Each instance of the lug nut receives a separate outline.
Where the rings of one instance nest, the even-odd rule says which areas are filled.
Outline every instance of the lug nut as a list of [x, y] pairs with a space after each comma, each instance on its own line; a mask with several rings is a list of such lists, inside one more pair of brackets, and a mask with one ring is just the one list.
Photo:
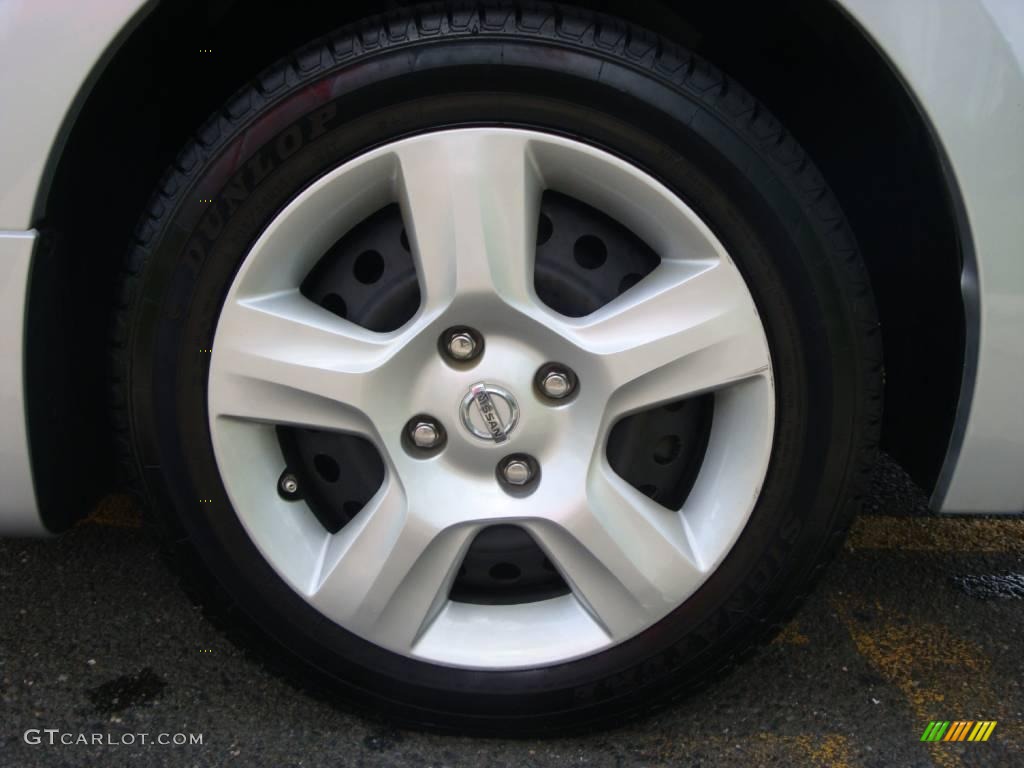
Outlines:
[[456, 333], [451, 336], [448, 341], [448, 350], [450, 355], [455, 359], [463, 361], [469, 359], [474, 355], [476, 348], [476, 343], [472, 336], [467, 333]]
[[549, 364], [544, 366], [538, 371], [535, 381], [537, 387], [544, 396], [554, 400], [562, 400], [573, 394], [577, 387], [577, 380], [575, 374], [566, 367], [556, 364]]
[[531, 468], [527, 462], [523, 460], [515, 459], [506, 463], [502, 470], [503, 477], [510, 485], [521, 486], [526, 485], [532, 478], [533, 473]]
[[541, 383], [542, 389], [547, 396], [557, 399], [563, 398], [569, 394], [572, 388], [570, 379], [567, 375], [561, 372], [553, 371], [545, 375]]
[[295, 476], [289, 473], [285, 473], [281, 478], [279, 484], [282, 492], [288, 495], [293, 495], [297, 493], [299, 487], [298, 482]]
[[416, 447], [423, 449], [430, 449], [435, 447], [441, 442], [441, 433], [436, 424], [425, 421], [418, 421], [412, 427], [410, 433], [411, 440]]
[[478, 357], [482, 350], [483, 344], [482, 337], [476, 332], [464, 327], [456, 327], [448, 330], [442, 335], [440, 345], [444, 354], [454, 361], [462, 363], [470, 361]]
[[506, 457], [499, 462], [496, 468], [497, 479], [507, 492], [514, 496], [524, 496], [534, 491], [539, 483], [541, 471], [540, 465], [533, 457], [526, 454], [513, 454]]
[[402, 433], [402, 442], [407, 452], [415, 458], [420, 459], [428, 458], [435, 455], [443, 449], [447, 440], [447, 433], [441, 422], [431, 415], [421, 413], [413, 416], [406, 424]]

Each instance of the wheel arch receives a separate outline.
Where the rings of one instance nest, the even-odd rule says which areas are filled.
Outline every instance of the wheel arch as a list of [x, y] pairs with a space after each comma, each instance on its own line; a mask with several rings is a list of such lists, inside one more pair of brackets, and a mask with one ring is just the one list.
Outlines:
[[[322, 31], [404, 3], [364, 0], [341, 4], [309, 3], [308, 12], [282, 15], [271, 0], [166, 1], [154, 4], [102, 61], [78, 98], [78, 115], [52, 153], [49, 178], [40, 188], [33, 222], [42, 234], [30, 284], [26, 354], [28, 413], [36, 485], [43, 520], [57, 530], [88, 509], [88, 501], [115, 483], [117, 457], [126, 451], [110, 428], [110, 388], [105, 358], [113, 314], [115, 277], [153, 186], [190, 134], [249, 77]], [[743, 5], [744, 25], [735, 24], [740, 3], [695, 4], [674, 0], [574, 0], [573, 4], [605, 10], [671, 36], [725, 69], [772, 109], [808, 150], [839, 197], [861, 244], [874, 285], [886, 348], [886, 405], [882, 444], [908, 467], [921, 484], [933, 488], [950, 443], [961, 386], [967, 328], [960, 286], [961, 267], [971, 245], [965, 217], [958, 218], [959, 194], [931, 128], [907, 87], [857, 24], [833, 3], [791, 0], [766, 8]], [[890, 107], [882, 114], [865, 106], [881, 102]]]

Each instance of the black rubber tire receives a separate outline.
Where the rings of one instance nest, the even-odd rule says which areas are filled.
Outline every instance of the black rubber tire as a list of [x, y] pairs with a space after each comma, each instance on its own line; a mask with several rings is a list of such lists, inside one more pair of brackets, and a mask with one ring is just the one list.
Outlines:
[[[295, 671], [360, 704], [360, 712], [382, 712], [402, 722], [475, 732], [555, 732], [614, 722], [654, 709], [719, 675], [787, 621], [845, 535], [874, 459], [881, 406], [881, 347], [870, 284], [851, 232], [827, 185], [797, 143], [771, 115], [731, 79], [670, 41], [610, 17], [563, 6], [498, 3], [464, 9], [432, 5], [372, 19], [313, 42], [248, 84], [202, 127], [159, 183], [128, 259], [114, 337], [115, 419], [126, 457], [180, 571], [209, 609]], [[395, 138], [443, 126], [509, 124], [575, 136], [624, 157], [658, 177], [697, 210], [727, 247], [744, 274], [764, 319], [776, 371], [778, 425], [770, 471], [749, 524], [723, 564], [685, 604], [640, 636], [594, 656], [537, 671], [480, 672], [449, 669], [401, 657], [371, 645], [326, 620], [289, 589], [264, 562], [244, 532], [219, 481], [207, 427], [205, 399], [208, 354], [221, 304], [234, 272], [263, 225], [305, 186], [349, 157]]]

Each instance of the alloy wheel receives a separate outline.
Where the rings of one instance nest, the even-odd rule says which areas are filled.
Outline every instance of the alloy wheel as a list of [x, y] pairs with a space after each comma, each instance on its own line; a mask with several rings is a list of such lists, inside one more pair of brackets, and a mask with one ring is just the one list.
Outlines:
[[[327, 618], [376, 645], [423, 661], [474, 669], [534, 668], [587, 656], [634, 637], [685, 602], [721, 563], [743, 530], [764, 480], [771, 454], [775, 406], [770, 355], [762, 323], [742, 276], [717, 238], [691, 208], [653, 177], [619, 157], [574, 139], [525, 130], [476, 128], [431, 132], [387, 144], [337, 167], [302, 192], [270, 222], [241, 265], [222, 307], [211, 356], [208, 393], [209, 423], [217, 465], [237, 516], [265, 559], [288, 585]], [[559, 272], [539, 257], [547, 226], [543, 201], [550, 192], [609, 217], [656, 254], [656, 265], [591, 305], [542, 277]], [[401, 311], [394, 323], [365, 321], [302, 289], [340, 238], [391, 207], [404, 229], [413, 279], [389, 283]], [[676, 413], [696, 402], [707, 403], [693, 471], [679, 498], [667, 499], [627, 477], [614, 447], [629, 420], [661, 407]], [[304, 493], [302, 462], [323, 455], [288, 443], [295, 429], [356, 441], [367, 450], [325, 473], [361, 477], [363, 496], [336, 524], [327, 524]], [[511, 599], [470, 598], [461, 579], [484, 543], [500, 535], [507, 548], [538, 551], [538, 569], [549, 569], [552, 579]], [[580, 236], [574, 258], [585, 270], [609, 257]], [[686, 449], [670, 440], [662, 454], [672, 461]], [[286, 474], [297, 482], [292, 492], [280, 491]]]

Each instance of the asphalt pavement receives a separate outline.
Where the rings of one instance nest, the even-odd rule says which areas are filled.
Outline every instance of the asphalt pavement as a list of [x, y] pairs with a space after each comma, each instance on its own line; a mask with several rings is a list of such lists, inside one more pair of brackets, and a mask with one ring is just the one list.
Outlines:
[[[1024, 519], [935, 518], [926, 513], [924, 496], [895, 464], [883, 458], [878, 465], [870, 499], [845, 548], [794, 622], [772, 643], [716, 686], [644, 721], [582, 737], [539, 740], [471, 739], [398, 729], [305, 694], [273, 674], [219, 633], [180, 590], [160, 559], [158, 548], [126, 497], [112, 496], [87, 520], [56, 540], [0, 540], [0, 766], [339, 766], [725, 766], [1024, 766]], [[921, 735], [931, 720], [997, 722], [987, 742], [921, 742]], [[199, 734], [202, 744], [173, 744]]]

